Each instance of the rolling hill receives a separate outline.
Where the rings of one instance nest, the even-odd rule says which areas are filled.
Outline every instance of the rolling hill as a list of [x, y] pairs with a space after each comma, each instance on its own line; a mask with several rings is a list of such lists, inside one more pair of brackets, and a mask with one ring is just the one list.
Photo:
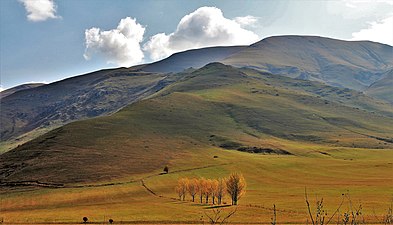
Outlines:
[[71, 121], [89, 118], [112, 113], [123, 107], [155, 92], [178, 79], [173, 75], [167, 75], [159, 73], [139, 72], [133, 68], [120, 68], [99, 71], [84, 75], [71, 78], [41, 86], [16, 92], [1, 99], [1, 110], [0, 114], [1, 122], [1, 140], [4, 141], [13, 139], [17, 144], [19, 140], [28, 139], [42, 133], [39, 130], [47, 131], [49, 129], [60, 126]]
[[381, 99], [382, 99], [393, 104], [393, 70], [391, 70], [383, 74], [383, 75], [381, 79], [375, 82], [368, 87], [365, 91], [365, 93], [376, 98]]
[[247, 48], [246, 46], [233, 46], [229, 47], [213, 47], [198, 49], [189, 50], [182, 52], [176, 53], [163, 60], [142, 66], [141, 69], [148, 72], [180, 72], [186, 69], [191, 68], [200, 68], [211, 62], [216, 62], [224, 59], [234, 54]]
[[248, 67], [275, 74], [279, 74], [295, 78], [319, 81], [333, 86], [350, 88], [356, 90], [365, 90], [368, 86], [377, 81], [388, 71], [393, 68], [393, 47], [388, 45], [367, 41], [345, 41], [321, 37], [311, 36], [277, 36], [264, 39], [231, 56], [221, 61], [222, 63], [240, 67]]
[[336, 148], [363, 148], [380, 149], [393, 147], [393, 129], [390, 125], [393, 121], [393, 117], [389, 116], [393, 111], [391, 105], [371, 103], [367, 104], [367, 98], [358, 93], [354, 98], [373, 108], [373, 112], [348, 105], [348, 97], [354, 93], [348, 89], [334, 88], [315, 82], [303, 81], [248, 69], [239, 69], [218, 63], [213, 63], [191, 73], [181, 74], [182, 79], [167, 86], [158, 92], [111, 115], [74, 122], [53, 130], [8, 152], [0, 155], [0, 181], [5, 182], [28, 180], [65, 184], [92, 183], [133, 177], [158, 171], [173, 160], [191, 159], [196, 162], [205, 160], [194, 155], [214, 146], [218, 155], [220, 151], [239, 151], [302, 156], [310, 154], [319, 154], [317, 150], [309, 152], [293, 146], [311, 145]]
[[17, 87], [10, 88], [0, 92], [0, 99], [12, 94], [18, 91], [25, 90], [32, 88], [38, 87], [46, 84], [42, 83], [27, 83], [29, 84], [24, 84], [16, 86]]
[[[370, 111], [376, 110], [390, 116], [389, 106], [383, 106], [378, 102], [360, 93], [355, 92], [348, 89], [364, 90], [371, 84], [375, 84], [364, 93], [391, 103], [389, 92], [391, 89], [389, 85], [378, 85], [378, 81], [392, 68], [393, 56], [391, 46], [370, 42], [349, 42], [320, 37], [304, 36], [279, 36], [267, 38], [250, 46], [216, 47], [191, 50], [174, 54], [166, 59], [154, 63], [127, 68], [103, 70], [38, 87], [17, 92], [1, 98], [1, 135], [0, 152], [3, 152], [68, 122], [110, 114], [129, 104], [148, 96], [168, 85], [179, 80], [183, 75], [172, 74], [191, 68], [199, 68], [210, 62], [220, 61], [240, 68], [244, 67], [305, 80], [317, 81], [333, 86], [349, 88], [344, 90], [332, 88], [331, 93], [341, 92], [341, 97], [346, 95], [346, 100], [340, 98], [341, 103]], [[329, 100], [335, 100], [333, 94], [323, 93], [315, 87], [314, 94], [318, 92]], [[310, 86], [291, 83], [292, 88], [297, 85], [296, 90], [306, 90]], [[379, 83], [387, 84], [386, 79]], [[378, 91], [372, 88], [378, 86]]]

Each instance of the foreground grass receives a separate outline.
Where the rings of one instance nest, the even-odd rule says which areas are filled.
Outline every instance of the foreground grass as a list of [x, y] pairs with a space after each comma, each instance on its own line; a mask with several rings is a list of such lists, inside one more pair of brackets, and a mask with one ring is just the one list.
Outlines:
[[[204, 211], [209, 210], [210, 205], [203, 205], [191, 202], [190, 197], [184, 202], [176, 200], [176, 195], [173, 190], [177, 179], [181, 177], [196, 177], [215, 178], [227, 176], [231, 171], [238, 171], [243, 173], [247, 182], [247, 193], [240, 201], [237, 213], [230, 220], [234, 222], [269, 222], [272, 215], [272, 207], [275, 203], [278, 210], [278, 222], [293, 222], [304, 223], [307, 217], [304, 199], [304, 188], [307, 187], [311, 203], [317, 198], [323, 197], [325, 201], [325, 208], [332, 213], [341, 201], [341, 194], [350, 192], [354, 205], [362, 204], [365, 219], [376, 220], [375, 216], [380, 217], [385, 213], [391, 202], [393, 195], [393, 178], [391, 177], [393, 152], [389, 150], [375, 150], [332, 148], [327, 151], [331, 156], [311, 153], [303, 156], [297, 155], [293, 156], [259, 155], [212, 148], [210, 149], [196, 149], [170, 162], [170, 173], [165, 175], [157, 175], [160, 171], [150, 174], [143, 174], [130, 178], [133, 182], [109, 186], [53, 189], [35, 189], [6, 191], [1, 194], [1, 209], [0, 213], [5, 222], [19, 222], [23, 223], [44, 222], [80, 222], [83, 216], [87, 216], [91, 222], [101, 222], [105, 219], [112, 218], [116, 221], [185, 222], [197, 222], [203, 219]], [[139, 179], [144, 178], [144, 182], [156, 195], [152, 194], [143, 187]], [[228, 196], [223, 202], [229, 202]], [[214, 160], [213, 155], [219, 156]], [[305, 149], [313, 146], [304, 146]]]

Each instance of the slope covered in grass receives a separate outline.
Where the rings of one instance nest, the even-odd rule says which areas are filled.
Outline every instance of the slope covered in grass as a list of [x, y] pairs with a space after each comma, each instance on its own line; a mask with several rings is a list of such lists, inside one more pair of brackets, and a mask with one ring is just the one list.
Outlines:
[[[344, 105], [338, 99], [346, 97], [335, 96], [328, 100], [315, 93], [311, 87], [309, 91], [299, 90], [288, 85], [277, 77], [248, 70], [241, 70], [218, 63], [212, 63], [194, 72], [182, 75], [182, 80], [168, 86], [152, 96], [129, 106], [110, 116], [75, 122], [54, 130], [42, 136], [0, 156], [0, 165], [1, 180], [5, 182], [25, 180], [34, 180], [59, 183], [90, 183], [134, 177], [161, 170], [163, 166], [174, 160], [190, 160], [190, 154], [194, 155], [203, 149], [214, 147], [224, 150], [270, 149], [274, 153], [288, 152], [293, 155], [307, 155], [307, 151], [295, 147], [305, 144], [313, 144], [331, 147], [346, 147], [379, 149], [392, 147], [393, 118], [383, 114], [391, 113], [392, 109], [382, 104], [385, 111], [377, 111], [380, 105], [373, 105], [375, 112]], [[203, 163], [203, 159], [191, 158], [197, 163]], [[282, 79], [289, 82], [289, 78]]]
[[1, 99], [1, 109], [0, 113], [1, 123], [1, 141], [14, 140], [21, 140], [26, 136], [33, 135], [35, 129], [40, 134], [40, 128], [45, 130], [63, 125], [69, 122], [109, 114], [114, 112], [125, 106], [151, 94], [161, 89], [177, 79], [172, 76], [156, 73], [138, 72], [131, 68], [120, 68], [99, 71], [84, 75], [67, 79], [49, 84], [30, 89], [19, 91]]

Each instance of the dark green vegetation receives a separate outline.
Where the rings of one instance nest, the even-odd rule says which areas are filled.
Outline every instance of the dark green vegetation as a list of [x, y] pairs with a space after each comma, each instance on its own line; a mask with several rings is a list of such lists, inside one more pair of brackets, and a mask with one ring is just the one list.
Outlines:
[[[182, 80], [168, 86], [150, 97], [126, 107], [113, 115], [71, 123], [48, 133], [0, 156], [0, 172], [2, 181], [37, 180], [43, 182], [66, 183], [95, 182], [121, 178], [137, 174], [152, 172], [167, 165], [170, 160], [183, 157], [195, 149], [231, 146], [235, 149], [271, 148], [276, 151], [266, 153], [306, 154], [303, 152], [292, 152], [286, 150], [288, 142], [318, 144], [327, 146], [365, 148], [392, 148], [393, 128], [392, 107], [387, 104], [371, 102], [360, 93], [301, 80], [291, 83], [289, 78], [263, 73], [248, 69], [238, 69], [218, 63], [213, 63], [188, 74], [182, 74]], [[352, 105], [344, 103], [354, 94]], [[299, 90], [299, 85], [307, 86], [303, 90]]]

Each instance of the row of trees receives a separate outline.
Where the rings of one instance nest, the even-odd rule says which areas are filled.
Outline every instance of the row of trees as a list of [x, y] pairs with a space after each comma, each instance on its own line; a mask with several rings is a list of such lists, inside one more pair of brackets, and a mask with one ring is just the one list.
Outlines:
[[187, 194], [191, 197], [193, 202], [195, 202], [195, 197], [199, 195], [200, 203], [206, 202], [204, 203], [209, 204], [209, 199], [211, 199], [212, 204], [222, 204], [223, 197], [227, 194], [231, 197], [231, 204], [236, 206], [238, 201], [245, 192], [246, 183], [244, 178], [242, 174], [236, 173], [232, 173], [229, 177], [225, 178], [218, 179], [192, 178], [193, 179], [185, 178], [180, 178], [175, 188], [175, 190], [178, 195], [179, 199], [184, 201]]

